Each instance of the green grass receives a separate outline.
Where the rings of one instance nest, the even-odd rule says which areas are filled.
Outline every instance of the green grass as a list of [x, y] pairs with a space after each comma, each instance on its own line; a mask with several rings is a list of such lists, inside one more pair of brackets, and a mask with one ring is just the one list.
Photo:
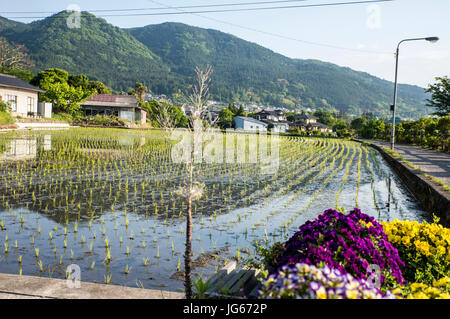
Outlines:
[[11, 114], [7, 112], [0, 112], [0, 125], [4, 125], [13, 124], [15, 123], [15, 121]]
[[72, 115], [71, 115], [67, 113], [53, 113], [52, 115], [52, 119], [54, 120], [66, 122], [71, 123], [73, 119]]

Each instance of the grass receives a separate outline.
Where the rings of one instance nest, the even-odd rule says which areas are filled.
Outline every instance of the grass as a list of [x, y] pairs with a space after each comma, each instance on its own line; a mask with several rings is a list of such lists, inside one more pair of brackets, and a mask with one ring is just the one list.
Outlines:
[[8, 112], [1, 112], [0, 110], [0, 125], [10, 125], [15, 123], [15, 121], [12, 115]]

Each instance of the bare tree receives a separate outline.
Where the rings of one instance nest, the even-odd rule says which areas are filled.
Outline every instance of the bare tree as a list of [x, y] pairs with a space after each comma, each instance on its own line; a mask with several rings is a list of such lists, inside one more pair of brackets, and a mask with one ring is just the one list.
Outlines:
[[193, 88], [193, 92], [189, 97], [190, 105], [188, 106], [191, 114], [189, 126], [190, 142], [190, 159], [185, 163], [187, 174], [184, 186], [177, 189], [177, 193], [187, 199], [186, 220], [186, 229], [185, 260], [185, 294], [187, 299], [192, 299], [191, 263], [192, 247], [192, 202], [201, 198], [203, 194], [204, 185], [196, 181], [195, 174], [195, 164], [202, 146], [203, 124], [208, 115], [207, 107], [207, 103], [209, 92], [209, 86], [211, 78], [212, 70], [211, 66], [207, 66], [204, 71], [196, 67], [195, 71], [197, 76], [196, 83]]
[[175, 127], [175, 122], [176, 120], [174, 115], [170, 112], [171, 106], [168, 104], [164, 102], [158, 102], [157, 105], [157, 113], [155, 117], [156, 122], [157, 122], [159, 127], [170, 131]]
[[24, 45], [15, 45], [11, 44], [4, 38], [0, 37], [0, 68], [19, 69], [31, 69], [34, 65], [27, 54], [27, 50]]

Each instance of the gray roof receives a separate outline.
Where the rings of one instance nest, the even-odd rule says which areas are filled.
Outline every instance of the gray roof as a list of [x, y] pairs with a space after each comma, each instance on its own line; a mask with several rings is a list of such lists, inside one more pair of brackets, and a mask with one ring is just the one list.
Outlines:
[[44, 92], [44, 91], [14, 76], [5, 74], [0, 74], [0, 86], [5, 87], [11, 88], [20, 89], [37, 92]]
[[269, 125], [263, 122], [250, 117], [247, 117], [237, 116], [233, 118], [238, 118], [243, 120], [246, 121], [261, 125], [265, 126]]
[[317, 117], [310, 115], [297, 115], [296, 118], [303, 119], [318, 119]]
[[92, 98], [88, 99], [83, 103], [80, 104], [83, 106], [90, 106], [105, 107], [109, 107], [138, 108], [138, 98], [134, 95], [105, 95], [99, 94], [92, 97]]

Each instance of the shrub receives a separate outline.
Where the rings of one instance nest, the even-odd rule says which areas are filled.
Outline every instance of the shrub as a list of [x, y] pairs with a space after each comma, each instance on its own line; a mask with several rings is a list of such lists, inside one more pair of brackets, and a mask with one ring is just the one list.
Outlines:
[[0, 100], [0, 112], [7, 112], [9, 110], [9, 106], [4, 102]]
[[417, 281], [425, 284], [432, 285], [434, 281], [438, 280], [444, 277], [450, 277], [450, 229], [437, 224], [437, 220], [433, 223], [419, 223], [416, 221], [400, 221], [396, 219], [392, 222], [383, 222], [382, 224], [390, 242], [394, 245], [398, 251], [400, 257], [406, 264], [403, 274], [406, 280], [413, 282]]
[[357, 279], [366, 279], [371, 276], [380, 276], [382, 290], [404, 283], [404, 281], [400, 267], [405, 265], [400, 259], [397, 251], [389, 241], [381, 226], [374, 218], [362, 213], [356, 208], [347, 214], [329, 209], [312, 221], [307, 221], [286, 243], [286, 247], [278, 261], [278, 265], [275, 270], [279, 269], [286, 265], [294, 265], [298, 263], [304, 263], [312, 265], [326, 265], [332, 268], [337, 269], [343, 273], [348, 273]]
[[7, 112], [1, 112], [0, 110], [0, 125], [4, 125], [13, 124], [15, 123], [15, 121], [11, 114]]
[[434, 281], [432, 285], [428, 285], [423, 283], [417, 282], [412, 283], [400, 288], [393, 291], [398, 298], [413, 299], [450, 299], [450, 277], [442, 277], [440, 280]]
[[385, 296], [370, 282], [363, 279], [358, 280], [349, 274], [345, 274], [337, 269], [332, 269], [326, 266], [322, 268], [318, 268], [305, 264], [299, 263], [293, 266], [283, 266], [278, 273], [270, 275], [263, 283], [259, 291], [259, 298], [279, 298], [312, 299], [391, 299], [396, 297], [388, 291]]

